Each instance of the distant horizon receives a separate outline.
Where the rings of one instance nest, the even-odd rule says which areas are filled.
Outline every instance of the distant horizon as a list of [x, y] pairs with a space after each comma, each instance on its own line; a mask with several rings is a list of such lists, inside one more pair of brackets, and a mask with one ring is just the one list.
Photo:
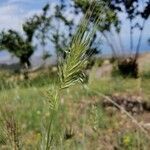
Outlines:
[[[19, 63], [19, 59], [14, 56], [12, 58], [11, 54], [9, 54], [5, 51], [4, 51], [0, 53], [0, 65], [6, 64], [5, 65], [15, 64]], [[41, 65], [43, 61], [42, 59], [42, 55], [37, 55], [36, 53], [30, 58], [32, 66], [32, 67], [39, 66], [40, 66], [40, 63]], [[56, 56], [53, 56], [49, 58], [48, 61], [49, 64], [55, 64], [57, 60], [56, 61]], [[97, 56], [102, 57], [108, 57], [113, 56], [111, 55], [113, 54], [109, 53], [102, 54], [104, 53], [100, 54]], [[140, 54], [150, 53], [150, 50], [146, 50], [148, 51], [140, 51]], [[4, 54], [2, 57], [2, 53]], [[128, 55], [127, 52], [126, 55]]]

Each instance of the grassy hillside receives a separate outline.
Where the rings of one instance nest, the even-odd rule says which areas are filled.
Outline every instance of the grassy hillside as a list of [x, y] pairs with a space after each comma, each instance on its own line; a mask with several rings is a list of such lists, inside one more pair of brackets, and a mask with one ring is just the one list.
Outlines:
[[[146, 134], [142, 132], [136, 124], [122, 112], [114, 107], [103, 107], [104, 98], [98, 94], [103, 94], [108, 96], [117, 95], [128, 98], [132, 96], [136, 99], [149, 102], [150, 98], [150, 75], [145, 76], [145, 71], [139, 79], [123, 78], [119, 76], [112, 77], [110, 76], [92, 80], [89, 84], [77, 85], [65, 91], [61, 95], [61, 105], [59, 109], [59, 118], [56, 123], [55, 133], [59, 133], [60, 137], [55, 141], [57, 144], [57, 149], [63, 149], [67, 150], [74, 149], [89, 149], [94, 150], [98, 149], [105, 150], [121, 149], [128, 150], [138, 150], [136, 149], [148, 150], [150, 145]], [[51, 88], [52, 82], [57, 80], [56, 75], [51, 75], [46, 72], [40, 74], [30, 81], [10, 82], [1, 89], [0, 94], [1, 124], [0, 149], [11, 149], [11, 138], [15, 137], [10, 133], [14, 130], [16, 134], [15, 135], [20, 145], [25, 149], [33, 150], [36, 149], [42, 149], [44, 146], [44, 139], [46, 133], [47, 125], [50, 116], [49, 111], [49, 99], [46, 98], [46, 91]], [[141, 123], [146, 125], [150, 122], [149, 112], [147, 111], [139, 112], [131, 115]], [[2, 88], [3, 82], [7, 83], [6, 76], [4, 81], [0, 83]], [[1, 77], [4, 77], [1, 72]], [[147, 131], [149, 127], [145, 129]]]
[[[139, 149], [144, 150], [149, 150], [150, 145], [149, 140], [150, 126], [149, 128], [150, 116], [150, 79], [149, 56], [145, 54], [139, 57], [140, 75], [139, 79], [123, 78], [119, 75], [111, 76], [111, 71], [112, 67], [110, 65], [106, 64], [99, 68], [96, 67], [91, 70], [89, 74], [89, 82], [82, 85], [77, 85], [61, 93], [60, 99], [61, 103], [58, 114], [58, 118], [54, 125], [53, 129], [55, 132], [56, 136], [53, 147], [55, 149], [63, 149], [67, 150], [74, 149], [74, 150], [83, 149], [100, 150], [135, 150]], [[0, 149], [11, 149], [18, 144], [21, 149], [27, 149], [31, 150], [38, 149], [44, 149], [46, 144], [45, 139], [50, 118], [49, 107], [50, 96], [47, 97], [47, 91], [53, 88], [53, 83], [57, 83], [58, 78], [56, 69], [51, 70], [41, 70], [30, 74], [30, 80], [26, 81], [21, 79], [19, 75], [6, 71], [1, 71], [0, 74], [0, 118]], [[128, 116], [128, 115], [112, 105], [110, 106], [104, 105], [104, 102], [108, 102], [104, 96], [108, 96], [110, 98], [121, 101], [121, 107], [125, 109], [133, 119]], [[140, 103], [146, 103], [149, 109], [139, 111], [137, 106], [132, 110], [126, 108], [124, 102], [130, 105], [134, 104], [129, 102], [136, 101]]]

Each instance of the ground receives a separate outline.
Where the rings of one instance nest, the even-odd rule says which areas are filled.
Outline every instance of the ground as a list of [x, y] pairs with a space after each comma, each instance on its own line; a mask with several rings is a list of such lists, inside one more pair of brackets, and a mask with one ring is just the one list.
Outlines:
[[[99, 78], [93, 78], [94, 70], [90, 75], [90, 82], [88, 83], [76, 85], [67, 90], [62, 91], [60, 98], [61, 105], [59, 109], [57, 122], [55, 122], [56, 127], [53, 128], [60, 135], [55, 142], [57, 143], [57, 148], [53, 149], [78, 150], [78, 149], [91, 150], [149, 150], [150, 144], [149, 142], [150, 134], [149, 130], [150, 126], [150, 112], [146, 110], [132, 114], [132, 112], [128, 112], [137, 121], [136, 123], [123, 112], [113, 106], [111, 107], [104, 107], [102, 102], [106, 99], [102, 95], [111, 97], [118, 94], [120, 98], [124, 97], [127, 99], [132, 96], [136, 99], [141, 99], [139, 100], [150, 104], [150, 74], [148, 69], [146, 66], [146, 70], [142, 70], [139, 79], [123, 78], [119, 75], [113, 76], [108, 75], [108, 70], [106, 74]], [[44, 74], [40, 73], [31, 80], [29, 81], [23, 81], [17, 82], [17, 80], [11, 80], [11, 84], [8, 83], [1, 78], [0, 93], [1, 126], [0, 127], [0, 149], [12, 149], [10, 145], [9, 139], [5, 138], [5, 136], [11, 138], [11, 132], [14, 127], [14, 121], [17, 125], [16, 134], [18, 134], [19, 141], [23, 148], [27, 150], [42, 149], [46, 145], [42, 142], [47, 130], [47, 123], [50, 117], [49, 108], [49, 96], [47, 99], [46, 91], [52, 87], [52, 82], [57, 81], [56, 78], [46, 71]], [[145, 65], [142, 61], [147, 61], [141, 56], [140, 61]], [[147, 60], [150, 59], [146, 56]], [[138, 126], [142, 126], [142, 129]]]

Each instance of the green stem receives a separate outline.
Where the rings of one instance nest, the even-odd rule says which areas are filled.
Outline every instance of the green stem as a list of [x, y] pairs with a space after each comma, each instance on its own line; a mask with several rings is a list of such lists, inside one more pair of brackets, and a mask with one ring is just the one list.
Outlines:
[[51, 112], [48, 128], [47, 138], [46, 149], [47, 150], [51, 149], [50, 148], [51, 141], [50, 143], [51, 140], [50, 137], [52, 138], [52, 136], [50, 136], [53, 122], [54, 120], [55, 111], [53, 109]]
[[52, 129], [54, 122], [55, 120], [56, 122], [58, 111], [59, 103], [58, 94], [59, 96], [59, 91], [60, 91], [58, 87], [57, 86], [53, 86], [56, 87], [51, 91], [52, 93], [51, 92], [52, 96], [51, 94], [52, 107], [50, 109], [50, 117], [48, 126], [47, 137], [46, 146], [46, 150], [50, 150], [50, 148], [53, 138]]

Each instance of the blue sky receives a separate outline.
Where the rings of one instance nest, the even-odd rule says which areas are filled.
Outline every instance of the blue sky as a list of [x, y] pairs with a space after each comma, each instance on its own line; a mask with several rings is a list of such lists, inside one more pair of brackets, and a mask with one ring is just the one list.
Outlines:
[[[0, 0], [0, 30], [4, 29], [8, 29], [12, 28], [18, 31], [22, 32], [21, 26], [24, 20], [29, 17], [36, 13], [40, 13], [41, 12], [41, 8], [48, 2], [53, 6], [54, 5], [59, 1], [57, 0]], [[123, 29], [121, 33], [122, 39], [125, 49], [129, 49], [129, 25], [127, 20], [126, 22], [126, 16], [122, 15], [121, 16], [124, 21], [123, 25]], [[145, 28], [144, 35], [143, 33], [143, 38], [141, 46], [141, 51], [146, 51], [150, 50], [150, 46], [148, 44], [147, 39], [150, 38], [150, 19], [149, 19]], [[104, 48], [106, 53], [110, 51], [109, 47], [104, 43], [103, 46], [103, 50]], [[139, 33], [137, 31], [135, 35], [134, 33], [134, 38], [135, 42], [139, 39], [137, 38]], [[5, 55], [1, 53], [0, 56], [0, 57]]]

